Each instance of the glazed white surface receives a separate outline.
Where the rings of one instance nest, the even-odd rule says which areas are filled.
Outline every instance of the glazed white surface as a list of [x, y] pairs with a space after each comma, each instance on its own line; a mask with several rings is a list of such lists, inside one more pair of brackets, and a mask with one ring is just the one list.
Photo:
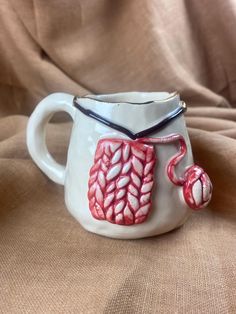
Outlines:
[[[190, 212], [182, 197], [182, 188], [174, 185], [169, 181], [166, 172], [167, 161], [177, 152], [178, 147], [174, 144], [156, 145], [157, 163], [155, 170], [155, 186], [152, 193], [152, 208], [148, 219], [140, 224], [125, 226], [113, 224], [109, 222], [95, 219], [90, 212], [87, 199], [89, 171], [92, 166], [97, 143], [102, 138], [129, 138], [123, 134], [106, 126], [83, 114], [73, 106], [73, 95], [57, 93], [47, 97], [39, 104], [30, 118], [27, 130], [27, 144], [32, 157], [41, 170], [57, 183], [65, 185], [65, 201], [68, 209], [86, 230], [109, 237], [123, 239], [132, 239], [152, 236], [167, 232], [183, 224]], [[112, 121], [127, 128], [136, 133], [155, 124], [179, 105], [180, 100], [178, 95], [166, 93], [142, 93], [135, 92], [112, 95], [88, 96], [79, 99], [80, 105], [95, 112]], [[44, 127], [53, 113], [61, 110], [68, 112], [74, 121], [69, 147], [66, 167], [57, 164], [47, 151], [44, 140]], [[187, 146], [187, 153], [185, 157], [177, 168], [177, 173], [181, 175], [186, 167], [193, 164], [192, 153], [183, 115], [180, 115], [159, 132], [151, 135], [151, 137], [159, 137], [177, 133], [181, 134], [185, 139]], [[132, 104], [121, 102], [123, 101], [135, 103], [146, 102], [156, 100], [146, 104]]]

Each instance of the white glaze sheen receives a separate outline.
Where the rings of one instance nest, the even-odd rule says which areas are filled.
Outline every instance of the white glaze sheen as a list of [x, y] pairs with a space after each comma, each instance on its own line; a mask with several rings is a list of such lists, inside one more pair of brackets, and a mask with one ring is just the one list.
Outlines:
[[[152, 210], [147, 220], [140, 224], [125, 226], [112, 224], [106, 221], [96, 220], [90, 213], [87, 196], [88, 188], [89, 171], [92, 165], [98, 140], [102, 138], [118, 138], [129, 139], [125, 135], [102, 124], [84, 115], [73, 106], [73, 95], [57, 93], [48, 96], [39, 103], [29, 120], [27, 131], [27, 143], [29, 151], [34, 161], [45, 174], [55, 182], [65, 185], [65, 200], [69, 211], [80, 223], [87, 230], [102, 235], [114, 238], [127, 239], [141, 238], [156, 235], [167, 232], [183, 224], [191, 211], [183, 201], [182, 192], [182, 187], [177, 187], [170, 182], [166, 174], [166, 167], [168, 160], [177, 152], [177, 147], [173, 144], [155, 145], [157, 156], [157, 164], [155, 170], [155, 182], [152, 194]], [[85, 108], [90, 109], [112, 121], [129, 129], [133, 132], [138, 132], [151, 126], [177, 107], [180, 101], [179, 96], [167, 93], [141, 93], [133, 92], [111, 95], [89, 96], [89, 98], [80, 98], [80, 104]], [[45, 126], [53, 114], [58, 111], [66, 111], [74, 121], [69, 147], [66, 167], [55, 162], [47, 150], [45, 143]], [[185, 168], [193, 164], [191, 148], [183, 116], [181, 115], [169, 123], [165, 128], [150, 137], [159, 137], [169, 135], [173, 133], [180, 133], [185, 139], [188, 151], [184, 159], [177, 168], [177, 174], [182, 174]], [[131, 178], [140, 186], [139, 178]], [[129, 104], [124, 102], [139, 102], [140, 104]], [[141, 104], [151, 100], [156, 100], [147, 104]], [[112, 169], [115, 173], [120, 169]], [[114, 156], [117, 160], [121, 156]], [[145, 205], [141, 211], [145, 211]], [[138, 170], [140, 165], [136, 164]]]

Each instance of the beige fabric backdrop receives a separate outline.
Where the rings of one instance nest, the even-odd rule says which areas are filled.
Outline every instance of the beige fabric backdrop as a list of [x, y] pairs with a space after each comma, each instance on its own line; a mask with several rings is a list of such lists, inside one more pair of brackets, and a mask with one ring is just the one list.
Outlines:
[[[234, 0], [178, 0], [113, 0], [69, 0], [51, 1], [36, 0], [0, 0], [0, 313], [236, 313], [236, 194], [236, 102], [236, 4]], [[77, 94], [113, 92], [129, 90], [166, 91], [178, 90], [190, 108], [186, 116], [196, 161], [205, 168], [211, 177], [214, 185], [214, 195], [212, 203], [206, 211], [195, 213], [182, 228], [165, 235], [154, 238], [134, 241], [122, 241], [103, 238], [84, 231], [65, 209], [63, 197], [63, 188], [49, 181], [31, 161], [27, 152], [25, 141], [25, 128], [28, 116], [41, 98], [54, 91], [62, 91]], [[70, 130], [70, 122], [51, 124], [48, 129], [48, 141], [51, 151], [57, 160], [65, 162], [67, 146]]]

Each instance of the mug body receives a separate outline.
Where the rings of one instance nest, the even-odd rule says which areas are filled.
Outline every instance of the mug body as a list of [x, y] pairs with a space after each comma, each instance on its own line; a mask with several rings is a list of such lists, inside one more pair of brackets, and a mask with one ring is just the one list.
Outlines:
[[[101, 220], [94, 218], [89, 207], [88, 188], [88, 184], [90, 177], [90, 171], [94, 164], [95, 157], [97, 146], [100, 140], [104, 139], [111, 140], [117, 139], [126, 141], [131, 139], [126, 135], [99, 122], [84, 114], [77, 109], [74, 115], [74, 122], [69, 146], [67, 164], [65, 174], [65, 200], [67, 207], [70, 212], [86, 230], [101, 235], [113, 238], [126, 239], [132, 239], [153, 236], [167, 232], [182, 225], [190, 214], [190, 210], [183, 198], [182, 187], [174, 185], [169, 179], [167, 175], [167, 166], [168, 162], [176, 153], [178, 148], [176, 144], [171, 143], [161, 144], [153, 144], [156, 157], [156, 161], [153, 178], [154, 182], [151, 197], [151, 207], [147, 219], [141, 223], [126, 225], [121, 225], [105, 220]], [[97, 114], [101, 115], [110, 121], [126, 127], [134, 132], [139, 132], [151, 126], [179, 106], [180, 100], [178, 94], [160, 93], [126, 93], [109, 95], [89, 96], [77, 99], [80, 105], [87, 110], [91, 110]], [[187, 148], [187, 152], [184, 158], [176, 169], [176, 173], [181, 175], [185, 169], [193, 164], [192, 152], [188, 135], [183, 115], [179, 115], [162, 129], [157, 132], [151, 134], [149, 138], [158, 138], [170, 135], [174, 133], [180, 134], [184, 138]]]

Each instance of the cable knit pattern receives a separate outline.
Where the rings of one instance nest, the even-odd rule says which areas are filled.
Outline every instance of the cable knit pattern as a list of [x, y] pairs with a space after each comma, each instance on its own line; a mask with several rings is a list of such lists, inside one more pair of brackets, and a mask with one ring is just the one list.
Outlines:
[[153, 175], [156, 158], [153, 145], [149, 145], [128, 140], [112, 139], [107, 139], [99, 141], [95, 155], [94, 164], [90, 171], [89, 188], [88, 194], [90, 211], [95, 218], [101, 220], [106, 220], [112, 223], [123, 225], [129, 225], [141, 223], [147, 219], [151, 206], [151, 193], [153, 186]]

